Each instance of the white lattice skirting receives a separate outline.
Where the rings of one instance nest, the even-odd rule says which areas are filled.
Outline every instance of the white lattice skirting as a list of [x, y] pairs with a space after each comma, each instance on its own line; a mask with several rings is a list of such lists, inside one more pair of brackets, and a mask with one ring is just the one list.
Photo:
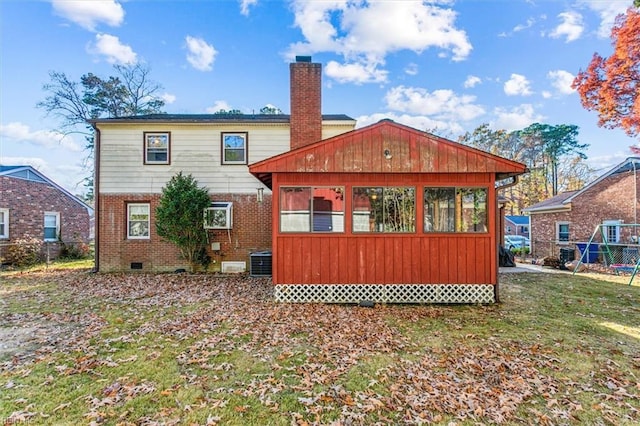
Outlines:
[[336, 303], [359, 303], [365, 301], [379, 303], [495, 303], [494, 286], [489, 284], [401, 284], [387, 285], [361, 284], [311, 285], [302, 284], [298, 285], [275, 285], [274, 295], [277, 302], [285, 302], [302, 303], [313, 302]]

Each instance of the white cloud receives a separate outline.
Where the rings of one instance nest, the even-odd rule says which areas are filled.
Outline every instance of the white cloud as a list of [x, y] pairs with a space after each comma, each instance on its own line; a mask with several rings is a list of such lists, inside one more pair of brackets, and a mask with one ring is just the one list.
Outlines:
[[472, 88], [481, 83], [481, 79], [478, 77], [473, 75], [469, 75], [466, 79], [463, 85], [464, 85], [465, 88]]
[[82, 151], [82, 147], [76, 143], [70, 135], [65, 135], [58, 132], [41, 130], [33, 131], [25, 124], [17, 122], [13, 122], [6, 125], [0, 125], [0, 136], [20, 142], [28, 143], [37, 146], [49, 149], [58, 149], [62, 148], [69, 151], [76, 152]]
[[187, 61], [196, 69], [200, 71], [211, 71], [216, 54], [218, 53], [213, 46], [209, 44], [203, 39], [190, 36], [187, 36], [185, 40], [188, 52], [187, 57]]
[[418, 65], [414, 63], [410, 63], [405, 67], [404, 72], [409, 75], [413, 76], [418, 74]]
[[573, 74], [567, 71], [563, 70], [554, 70], [548, 72], [547, 76], [553, 86], [559, 93], [564, 94], [571, 94], [576, 91], [571, 86], [575, 78]]
[[558, 16], [562, 22], [550, 33], [550, 37], [557, 38], [566, 37], [566, 43], [579, 39], [584, 30], [582, 15], [573, 11], [569, 11], [558, 14]]
[[418, 115], [431, 116], [438, 120], [468, 121], [478, 117], [485, 113], [484, 109], [480, 106], [475, 104], [475, 96], [466, 95], [460, 96], [456, 95], [453, 91], [442, 89], [431, 92], [421, 88], [399, 86], [389, 90], [385, 97], [388, 108], [396, 111], [405, 112]]
[[130, 46], [121, 43], [118, 37], [107, 34], [96, 34], [96, 42], [88, 47], [88, 51], [91, 53], [104, 56], [107, 62], [111, 64], [121, 64], [119, 65], [134, 64], [137, 62], [137, 55]]
[[165, 103], [166, 104], [171, 104], [175, 102], [176, 98], [176, 96], [172, 94], [166, 93], [165, 93], [160, 96], [161, 98]]
[[627, 8], [632, 5], [632, 1], [613, 1], [591, 0], [582, 0], [578, 3], [586, 5], [590, 9], [598, 14], [601, 20], [598, 30], [598, 36], [602, 38], [609, 38], [610, 36], [611, 29], [614, 25], [616, 16], [626, 12]]
[[523, 104], [510, 109], [499, 107], [494, 109], [494, 113], [497, 117], [496, 121], [491, 123], [491, 127], [496, 130], [500, 130], [501, 129], [509, 131], [520, 130], [536, 122], [543, 122], [545, 117], [538, 113], [536, 113], [534, 107], [530, 104]]
[[536, 21], [535, 20], [534, 18], [528, 18], [525, 24], [520, 24], [515, 26], [512, 31], [515, 32], [523, 31], [524, 30], [532, 27]]
[[239, 0], [241, 12], [242, 15], [247, 16], [249, 15], [249, 8], [254, 5], [257, 4], [257, 0]]
[[530, 83], [525, 76], [518, 74], [513, 73], [508, 81], [504, 82], [504, 92], [509, 96], [521, 95], [522, 96], [527, 96], [532, 94], [530, 87]]
[[213, 106], [209, 107], [206, 108], [206, 112], [209, 113], [215, 113], [222, 110], [229, 111], [233, 109], [227, 102], [222, 100], [217, 100], [219, 101], [215, 101]]
[[322, 1], [295, 0], [292, 5], [295, 16], [295, 24], [301, 31], [306, 41], [289, 45], [288, 57], [298, 54], [311, 54], [317, 52], [335, 52], [342, 55], [345, 63], [343, 72], [335, 72], [340, 76], [347, 74], [351, 76], [340, 81], [358, 82], [350, 72], [356, 64], [363, 79], [359, 82], [380, 82], [380, 72], [384, 72], [377, 67], [384, 65], [386, 56], [395, 51], [410, 50], [419, 53], [430, 48], [436, 48], [446, 53], [455, 61], [463, 60], [470, 54], [472, 47], [465, 32], [455, 27], [456, 11], [435, 4], [416, 0], [408, 0], [400, 2]]
[[96, 26], [101, 23], [111, 26], [118, 26], [123, 22], [124, 16], [124, 11], [121, 5], [115, 0], [94, 0], [90, 1], [84, 0], [52, 0], [52, 5], [55, 13], [73, 22], [90, 31], [94, 31]]
[[359, 63], [341, 64], [335, 61], [330, 61], [326, 64], [324, 72], [327, 76], [341, 83], [353, 83], [358, 84], [375, 82], [376, 83], [386, 82], [387, 80], [388, 71], [378, 69], [375, 64], [363, 64]]
[[436, 134], [445, 138], [453, 139], [465, 132], [464, 128], [456, 122], [448, 120], [439, 120], [424, 116], [420, 116], [404, 114], [398, 114], [391, 112], [386, 113], [378, 113], [367, 116], [360, 116], [356, 118], [357, 122], [357, 129], [377, 122], [383, 119], [389, 119], [401, 124]]

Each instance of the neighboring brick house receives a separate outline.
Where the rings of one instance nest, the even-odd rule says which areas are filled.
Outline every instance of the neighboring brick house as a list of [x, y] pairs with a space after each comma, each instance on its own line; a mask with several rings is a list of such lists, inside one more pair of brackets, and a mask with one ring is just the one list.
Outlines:
[[523, 215], [505, 215], [505, 229], [504, 231], [505, 235], [517, 235], [527, 237], [529, 237], [529, 229], [530, 225], [529, 220], [529, 216]]
[[530, 216], [532, 254], [540, 258], [549, 256], [558, 257], [563, 253], [570, 253], [571, 257], [579, 258], [582, 252], [575, 247], [583, 249], [597, 230], [601, 230], [594, 242], [601, 242], [600, 232], [606, 233], [608, 244], [623, 246], [637, 243], [637, 227], [631, 225], [638, 223], [639, 204], [638, 199], [638, 169], [640, 169], [640, 157], [630, 157], [578, 191], [565, 192], [524, 209]]
[[162, 114], [95, 120], [93, 124], [96, 131], [96, 268], [100, 271], [170, 271], [187, 266], [174, 245], [161, 239], [156, 233], [155, 212], [163, 187], [177, 173], [191, 174], [200, 186], [208, 189], [212, 203], [207, 227], [209, 239], [208, 253], [212, 259], [211, 270], [237, 272], [246, 270], [251, 253], [271, 249], [272, 223], [271, 192], [249, 172], [248, 165], [306, 144], [354, 130], [356, 121], [345, 115], [322, 115], [321, 110], [321, 66], [307, 57], [299, 57], [290, 66], [291, 88], [291, 115], [279, 114]]
[[6, 166], [0, 166], [0, 254], [18, 240], [29, 237], [36, 238], [49, 243], [52, 249], [49, 255], [56, 255], [59, 241], [68, 243], [83, 242], [88, 242], [90, 237], [90, 217], [93, 213], [91, 208], [83, 202], [30, 166]]

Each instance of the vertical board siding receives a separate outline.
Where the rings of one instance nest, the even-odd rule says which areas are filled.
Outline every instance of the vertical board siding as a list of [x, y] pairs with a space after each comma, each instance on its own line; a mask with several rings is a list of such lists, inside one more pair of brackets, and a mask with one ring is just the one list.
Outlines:
[[487, 235], [470, 237], [466, 235], [456, 236], [424, 236], [420, 237], [392, 236], [355, 237], [351, 236], [327, 237], [293, 235], [279, 237], [277, 250], [278, 255], [273, 258], [279, 274], [274, 276], [275, 284], [352, 284], [359, 283], [382, 284], [458, 284], [495, 283], [486, 267], [491, 249], [491, 238]]

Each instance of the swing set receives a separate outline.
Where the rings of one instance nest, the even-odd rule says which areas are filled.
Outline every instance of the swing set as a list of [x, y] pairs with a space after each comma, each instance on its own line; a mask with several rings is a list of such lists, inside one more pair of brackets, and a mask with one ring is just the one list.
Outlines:
[[601, 260], [602, 264], [617, 275], [626, 274], [631, 274], [628, 285], [631, 285], [640, 268], [640, 246], [639, 242], [640, 224], [630, 224], [617, 223], [613, 224], [601, 224], [597, 225], [587, 244], [577, 244], [581, 255], [575, 268], [573, 274], [577, 272], [582, 264], [588, 264], [595, 263]]

